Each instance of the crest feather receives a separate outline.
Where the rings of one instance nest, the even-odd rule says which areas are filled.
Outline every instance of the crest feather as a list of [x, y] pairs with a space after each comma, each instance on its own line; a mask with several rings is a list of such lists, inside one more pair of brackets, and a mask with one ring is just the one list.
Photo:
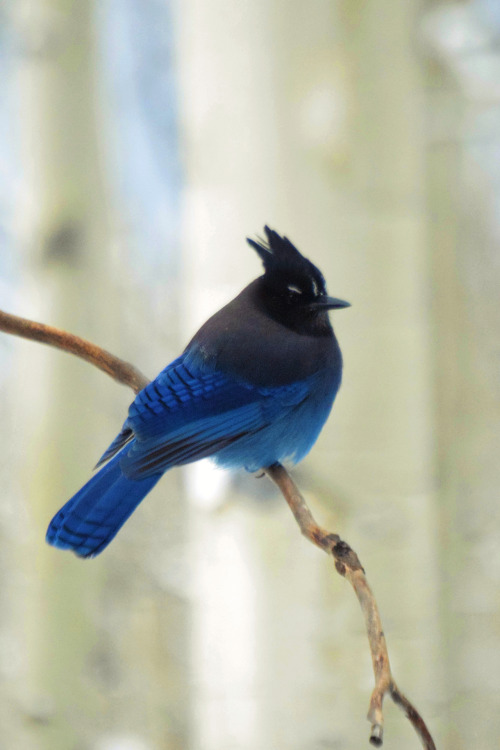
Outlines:
[[287, 283], [298, 284], [302, 291], [306, 291], [315, 296], [325, 293], [325, 281], [319, 269], [303, 256], [287, 237], [280, 235], [266, 225], [264, 229], [266, 239], [259, 237], [255, 240], [247, 237], [248, 244], [257, 252], [263, 263], [265, 271], [265, 276], [274, 286], [280, 283]]
[[257, 242], [251, 238], [247, 238], [248, 244], [256, 250], [264, 265], [265, 270], [274, 270], [278, 266], [283, 266], [295, 262], [299, 259], [305, 260], [298, 250], [290, 241], [287, 237], [281, 236], [275, 231], [271, 229], [266, 225], [264, 228], [267, 240], [257, 236]]

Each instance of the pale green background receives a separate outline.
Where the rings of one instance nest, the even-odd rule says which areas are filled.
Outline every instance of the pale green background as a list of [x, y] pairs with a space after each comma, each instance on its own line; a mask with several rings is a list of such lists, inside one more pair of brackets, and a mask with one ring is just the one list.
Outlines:
[[[491, 750], [500, 737], [500, 566], [497, 495], [500, 482], [499, 184], [494, 167], [500, 147], [500, 57], [484, 3], [445, 3], [392, 0], [180, 0], [174, 5], [180, 132], [185, 171], [177, 276], [158, 279], [154, 296], [126, 261], [126, 237], [110, 193], [104, 155], [113, 136], [103, 127], [107, 104], [100, 89], [94, 8], [99, 0], [32, 0], [9, 7], [27, 40], [40, 39], [42, 54], [26, 54], [20, 67], [22, 157], [26, 188], [16, 216], [16, 245], [21, 256], [21, 291], [10, 309], [85, 335], [152, 375], [176, 355], [200, 322], [260, 272], [258, 260], [243, 242], [266, 222], [287, 235], [324, 271], [331, 293], [352, 301], [352, 309], [332, 316], [345, 358], [345, 379], [330, 421], [311, 454], [294, 473], [319, 520], [349, 541], [359, 553], [379, 602], [396, 679], [422, 712], [442, 750]], [[9, 380], [3, 382], [0, 656], [0, 746], [28, 750], [333, 750], [368, 747], [366, 713], [373, 681], [358, 602], [327, 558], [301, 538], [289, 512], [267, 480], [216, 475], [206, 467], [167, 475], [102, 557], [87, 563], [44, 545], [44, 532], [51, 515], [81, 484], [122, 421], [132, 394], [85, 364], [32, 343], [16, 341]], [[420, 747], [405, 718], [388, 701], [385, 749]]]

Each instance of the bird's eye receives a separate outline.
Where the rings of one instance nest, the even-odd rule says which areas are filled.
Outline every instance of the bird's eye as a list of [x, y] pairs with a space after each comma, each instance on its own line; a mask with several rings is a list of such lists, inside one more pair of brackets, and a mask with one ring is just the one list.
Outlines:
[[302, 294], [302, 290], [296, 286], [294, 285], [288, 285], [287, 288], [288, 291], [294, 295], [300, 295]]

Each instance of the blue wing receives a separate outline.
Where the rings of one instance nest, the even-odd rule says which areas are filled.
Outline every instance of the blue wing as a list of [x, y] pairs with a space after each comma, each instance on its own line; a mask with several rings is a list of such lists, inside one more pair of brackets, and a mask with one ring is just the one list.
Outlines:
[[216, 454], [229, 446], [257, 435], [307, 399], [311, 389], [310, 381], [274, 388], [258, 388], [239, 382], [228, 376], [194, 364], [192, 358], [183, 355], [162, 371], [157, 378], [139, 393], [129, 410], [129, 414], [121, 432], [102, 457], [98, 465], [109, 459], [131, 441], [130, 449], [123, 451], [120, 463], [123, 474], [132, 479], [139, 479], [163, 472], [171, 466], [183, 464]]
[[47, 534], [48, 543], [66, 549], [72, 549], [80, 556], [87, 557], [99, 554], [109, 543], [133, 511], [168, 468], [210, 456], [223, 465], [257, 470], [285, 459], [300, 460], [313, 444], [327, 416], [340, 381], [340, 373], [336, 381], [323, 371], [297, 384], [269, 388], [253, 387], [211, 370], [186, 353], [171, 364], [136, 397], [121, 432], [106, 451], [98, 465], [108, 461], [65, 505], [51, 521]]

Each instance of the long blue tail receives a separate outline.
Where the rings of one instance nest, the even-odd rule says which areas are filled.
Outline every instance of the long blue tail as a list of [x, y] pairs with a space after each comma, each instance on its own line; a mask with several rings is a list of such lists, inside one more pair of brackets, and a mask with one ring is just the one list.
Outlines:
[[94, 476], [59, 510], [50, 523], [47, 531], [46, 540], [49, 544], [62, 549], [71, 549], [80, 557], [92, 557], [98, 555], [110, 542], [141, 501], [161, 477], [161, 473], [139, 480], [127, 479], [122, 472], [119, 463], [122, 457], [120, 452], [112, 459]]

